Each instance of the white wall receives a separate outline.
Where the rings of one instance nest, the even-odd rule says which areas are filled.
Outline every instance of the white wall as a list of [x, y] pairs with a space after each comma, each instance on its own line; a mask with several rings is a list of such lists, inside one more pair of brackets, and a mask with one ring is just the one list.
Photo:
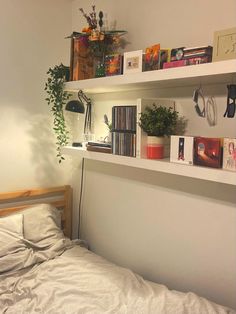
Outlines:
[[70, 43], [63, 38], [71, 32], [71, 0], [45, 0], [39, 1], [33, 0], [0, 0], [0, 31], [1, 45], [0, 54], [1, 82], [0, 107], [0, 191], [6, 191], [27, 188], [58, 185], [68, 183], [71, 175], [69, 159], [61, 166], [55, 157], [56, 153], [55, 140], [52, 130], [52, 121], [50, 109], [45, 100], [46, 95], [44, 88], [48, 68], [60, 63], [69, 64]]
[[[236, 271], [235, 267], [236, 259], [236, 192], [236, 187], [204, 181], [118, 166], [114, 166], [99, 162], [86, 161], [83, 201], [82, 235], [88, 240], [92, 250], [121, 265], [128, 266], [148, 279], [167, 284], [170, 288], [184, 291], [191, 290], [216, 302], [236, 308]], [[117, 29], [125, 29], [129, 32], [127, 38], [130, 43], [125, 50], [143, 49], [148, 46], [160, 42], [162, 47], [194, 46], [212, 44], [214, 31], [235, 26], [236, 16], [236, 4], [235, 0], [219, 1], [170, 1], [166, 2], [151, 0], [143, 2], [98, 0], [92, 2], [74, 0], [72, 30], [79, 31], [86, 24], [78, 9], [82, 6], [88, 13], [92, 4], [96, 4], [97, 9], [108, 13], [110, 21], [117, 19]], [[106, 129], [102, 121], [103, 113], [111, 114], [111, 106], [118, 103], [134, 103], [137, 97], [157, 96], [175, 99], [181, 111], [190, 121], [188, 133], [212, 136], [236, 136], [235, 118], [230, 121], [222, 118], [226, 103], [226, 86], [221, 86], [203, 86], [206, 95], [215, 95], [218, 108], [218, 125], [214, 128], [210, 128], [205, 121], [197, 118], [191, 100], [192, 88], [163, 89], [134, 93], [100, 95], [94, 99], [96, 105], [94, 109], [96, 136], [106, 135]]]

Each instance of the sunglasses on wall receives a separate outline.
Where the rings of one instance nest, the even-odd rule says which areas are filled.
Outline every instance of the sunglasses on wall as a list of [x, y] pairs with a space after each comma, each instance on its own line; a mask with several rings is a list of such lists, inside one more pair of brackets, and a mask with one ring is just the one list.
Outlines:
[[223, 117], [232, 118], [235, 116], [236, 104], [235, 99], [236, 101], [236, 85], [234, 84], [229, 84], [231, 85], [227, 85], [228, 90], [227, 101], [227, 105], [226, 110]]

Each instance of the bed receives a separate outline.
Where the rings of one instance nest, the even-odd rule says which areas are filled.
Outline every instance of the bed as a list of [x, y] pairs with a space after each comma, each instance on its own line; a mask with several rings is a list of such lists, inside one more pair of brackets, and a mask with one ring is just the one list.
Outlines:
[[25, 314], [29, 313], [58, 314], [84, 313], [145, 314], [172, 314], [189, 313], [193, 314], [216, 313], [221, 314], [228, 313], [233, 314], [235, 311], [211, 302], [190, 292], [186, 293], [170, 290], [165, 286], [147, 281], [140, 276], [128, 269], [120, 267], [89, 251], [81, 240], [71, 241], [71, 201], [72, 189], [68, 186], [54, 188], [31, 190], [0, 194], [0, 313]]

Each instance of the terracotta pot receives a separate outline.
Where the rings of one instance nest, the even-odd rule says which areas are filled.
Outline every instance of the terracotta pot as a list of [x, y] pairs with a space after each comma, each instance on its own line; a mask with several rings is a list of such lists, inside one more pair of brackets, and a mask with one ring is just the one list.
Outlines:
[[147, 141], [147, 158], [150, 159], [160, 159], [164, 158], [164, 137], [148, 136]]

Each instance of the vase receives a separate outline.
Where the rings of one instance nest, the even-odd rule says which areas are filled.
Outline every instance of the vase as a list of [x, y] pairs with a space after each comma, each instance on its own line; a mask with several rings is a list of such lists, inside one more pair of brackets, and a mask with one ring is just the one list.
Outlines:
[[150, 136], [148, 136], [147, 139], [147, 158], [150, 159], [160, 159], [164, 158], [164, 137]]

